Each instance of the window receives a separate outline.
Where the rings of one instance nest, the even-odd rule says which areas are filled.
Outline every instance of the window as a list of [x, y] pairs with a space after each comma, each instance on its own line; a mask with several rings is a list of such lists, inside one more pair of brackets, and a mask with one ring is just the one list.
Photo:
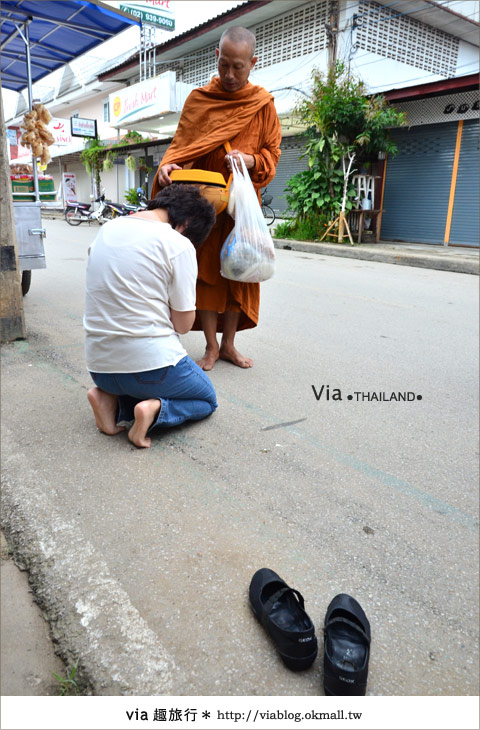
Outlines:
[[109, 103], [108, 101], [103, 103], [103, 121], [106, 122], [110, 122], [110, 110]]

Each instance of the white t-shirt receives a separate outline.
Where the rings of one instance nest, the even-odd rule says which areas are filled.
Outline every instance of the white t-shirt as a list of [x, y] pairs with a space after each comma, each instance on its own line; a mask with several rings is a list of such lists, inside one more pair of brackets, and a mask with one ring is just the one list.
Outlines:
[[136, 218], [122, 217], [106, 223], [101, 229], [92, 245], [87, 268], [84, 325], [86, 333], [86, 361], [89, 372], [118, 373], [139, 372], [175, 365], [187, 354], [170, 319], [170, 308], [179, 311], [195, 311], [197, 267], [195, 249], [190, 241], [166, 223]]

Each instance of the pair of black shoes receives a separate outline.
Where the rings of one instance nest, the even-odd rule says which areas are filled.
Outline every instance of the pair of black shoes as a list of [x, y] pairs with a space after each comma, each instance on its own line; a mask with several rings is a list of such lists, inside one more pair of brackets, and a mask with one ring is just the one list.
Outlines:
[[[298, 591], [289, 587], [274, 571], [264, 568], [257, 571], [252, 578], [249, 591], [250, 603], [254, 613], [273, 640], [286, 666], [295, 671], [306, 669], [311, 666], [317, 656], [318, 646], [314, 625], [304, 609], [304, 599]], [[359, 603], [348, 594], [339, 594], [331, 601], [326, 613], [324, 629], [324, 690], [326, 695], [340, 696], [345, 695], [358, 696], [366, 694], [370, 645], [370, 626], [367, 618]]]

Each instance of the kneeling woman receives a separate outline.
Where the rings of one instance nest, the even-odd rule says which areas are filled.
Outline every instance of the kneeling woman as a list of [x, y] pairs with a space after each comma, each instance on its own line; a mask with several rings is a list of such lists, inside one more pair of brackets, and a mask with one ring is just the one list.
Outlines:
[[149, 447], [152, 443], [147, 434], [154, 426], [175, 426], [187, 420], [199, 420], [211, 414], [217, 407], [215, 391], [209, 377], [188, 356], [178, 336], [191, 330], [195, 316], [197, 266], [195, 248], [206, 239], [215, 221], [214, 208], [194, 186], [172, 184], [161, 191], [149, 204], [147, 210], [108, 222], [101, 229], [91, 247], [87, 269], [84, 326], [86, 334], [86, 357], [87, 367], [96, 386], [88, 391], [87, 396], [94, 413], [97, 427], [106, 434], [115, 435], [129, 426], [128, 437], [137, 447]]

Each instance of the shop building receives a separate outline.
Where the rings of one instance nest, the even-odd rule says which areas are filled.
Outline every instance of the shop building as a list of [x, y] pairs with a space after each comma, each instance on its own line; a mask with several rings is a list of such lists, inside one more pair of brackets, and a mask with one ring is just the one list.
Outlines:
[[411, 127], [393, 130], [391, 135], [400, 150], [396, 156], [386, 160], [382, 226], [381, 231], [382, 239], [463, 246], [479, 246], [479, 74], [385, 93], [398, 109], [406, 112]]
[[[478, 101], [475, 109], [475, 87], [463, 84], [463, 78], [478, 76], [479, 4], [470, 2], [448, 2], [393, 0], [312, 0], [308, 3], [291, 0], [250, 0], [186, 32], [174, 35], [163, 43], [106, 65], [97, 74], [99, 115], [108, 115], [108, 124], [115, 136], [129, 128], [154, 138], [150, 143], [133, 148], [130, 153], [152, 168], [147, 181], [149, 191], [155, 171], [175, 131], [188, 90], [207, 83], [216, 71], [216, 49], [222, 32], [232, 25], [244, 25], [256, 35], [258, 60], [250, 79], [273, 93], [282, 128], [282, 153], [275, 178], [268, 187], [277, 216], [286, 213], [285, 185], [292, 175], [306, 168], [307, 162], [302, 156], [306, 137], [294, 114], [295, 105], [309, 93], [312, 68], [326, 72], [335, 60], [341, 60], [352, 74], [363, 79], [370, 94], [385, 93], [394, 104], [409, 114], [409, 128], [391, 131], [400, 149], [396, 158], [373, 161], [366, 173], [378, 207], [383, 204], [382, 239], [439, 243], [479, 245], [460, 211], [469, 209], [473, 173], [469, 168], [470, 150], [478, 124]], [[429, 155], [427, 168], [434, 181], [448, 178], [447, 187], [452, 185], [452, 174], [447, 172], [445, 156], [455, 159], [457, 121], [439, 112], [436, 105], [443, 94], [446, 104], [470, 105], [463, 117], [462, 143], [456, 164], [457, 174], [448, 240], [428, 223], [408, 199], [416, 176], [414, 145], [427, 147], [430, 127], [442, 136], [435, 143], [442, 153]], [[142, 172], [118, 174], [125, 156], [120, 149], [115, 171], [101, 178], [109, 196], [121, 198], [123, 189], [145, 183]], [[167, 77], [169, 92], [161, 94], [160, 104], [134, 109], [129, 117], [115, 117], [123, 98], [147, 95], [156, 83], [164, 85]], [[415, 201], [425, 199], [424, 208], [433, 211], [444, 205], [445, 194], [432, 191], [429, 198], [424, 184], [418, 185]], [[417, 95], [424, 86], [437, 84], [436, 91]], [[410, 167], [403, 174], [401, 166], [410, 154]], [[469, 94], [468, 102], [459, 101], [463, 94]], [[422, 219], [430, 232], [423, 234]], [[447, 213], [452, 200], [448, 192]]]
[[[478, 161], [478, 81], [478, 15], [471, 3], [451, 5], [471, 15], [462, 15], [434, 2], [397, 3], [364, 0], [333, 2], [325, 0], [303, 3], [283, 1], [279, 2], [248, 2], [219, 17], [166, 42], [152, 50], [149, 60], [152, 75], [174, 71], [178, 83], [193, 87], [207, 83], [216, 70], [215, 49], [221, 34], [229, 25], [242, 24], [256, 35], [258, 60], [250, 80], [262, 85], [273, 94], [282, 125], [282, 154], [275, 178], [268, 187], [277, 215], [286, 212], [285, 185], [292, 175], [306, 168], [307, 162], [302, 156], [305, 138], [293, 112], [296, 103], [308, 92], [312, 67], [325, 71], [335, 58], [343, 61], [353, 74], [362, 78], [372, 93], [384, 93], [401, 110], [406, 110], [409, 128], [391, 131], [399, 149], [398, 157], [373, 162], [368, 170], [377, 207], [383, 202], [382, 239], [478, 245], [478, 218], [471, 203], [478, 180], [475, 176], [475, 153]], [[175, 130], [179, 114], [167, 113], [161, 118], [146, 117], [137, 120], [135, 129], [159, 133], [165, 140], [150, 147], [150, 164], [156, 168]], [[139, 57], [135, 56], [98, 76], [103, 81], [121, 81], [127, 85], [139, 83]], [[455, 164], [456, 137], [460, 118], [464, 123], [462, 146]], [[456, 185], [453, 203], [450, 193], [454, 163], [456, 171]], [[453, 104], [455, 120], [443, 110]], [[447, 219], [451, 220], [450, 236], [445, 234]], [[446, 193], [436, 189], [441, 180], [447, 189]], [[431, 177], [435, 184], [430, 186], [425, 181]], [[469, 211], [473, 214], [465, 216], [461, 211]]]

